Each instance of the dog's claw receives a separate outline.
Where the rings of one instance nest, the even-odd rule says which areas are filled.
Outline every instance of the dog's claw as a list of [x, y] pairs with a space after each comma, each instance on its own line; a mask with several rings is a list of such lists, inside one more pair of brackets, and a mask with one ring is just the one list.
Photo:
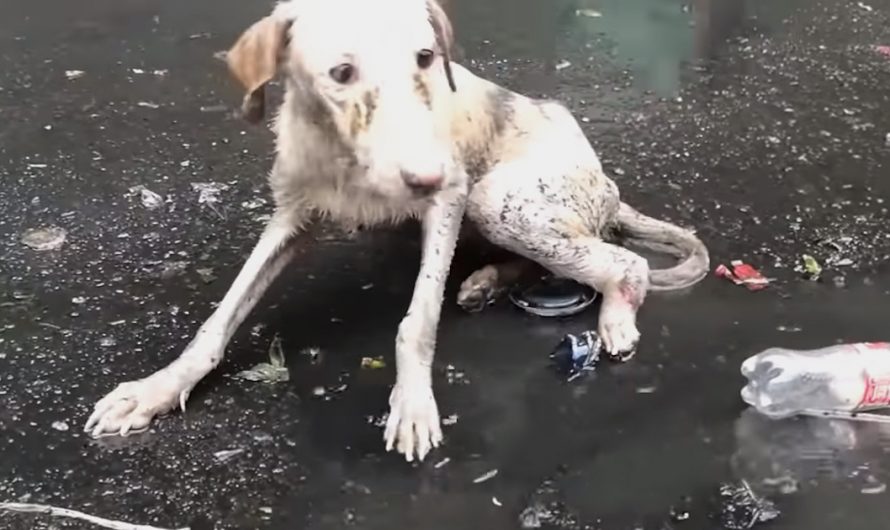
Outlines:
[[404, 456], [407, 462], [412, 462], [415, 458], [422, 462], [432, 449], [438, 447], [443, 439], [437, 406], [430, 386], [422, 384], [397, 384], [393, 389], [390, 399], [391, 411], [387, 420], [384, 435], [387, 452], [395, 449]]

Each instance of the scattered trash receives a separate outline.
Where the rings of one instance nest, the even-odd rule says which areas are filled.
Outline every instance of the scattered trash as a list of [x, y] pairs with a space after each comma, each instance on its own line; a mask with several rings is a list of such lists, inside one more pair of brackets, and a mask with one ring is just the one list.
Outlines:
[[655, 386], [651, 386], [649, 387], [640, 387], [636, 389], [636, 393], [639, 394], [651, 394], [656, 392], [657, 388]]
[[217, 278], [217, 277], [213, 268], [199, 268], [195, 270], [195, 271], [204, 283], [207, 284], [213, 283]]
[[[577, 516], [567, 508], [560, 492], [556, 487], [553, 481], [548, 479], [541, 484], [531, 495], [527, 506], [519, 515], [520, 528], [527, 529], [550, 528], [573, 529], [588, 528], [587, 526], [582, 525]], [[592, 524], [589, 528], [594, 527]]]
[[81, 70], [66, 70], [65, 73], [67, 79], [72, 80], [78, 79], [84, 76], [85, 72]]
[[269, 350], [269, 357], [270, 361], [267, 363], [263, 362], [256, 365], [252, 368], [235, 374], [235, 377], [246, 380], [255, 382], [276, 383], [289, 381], [289, 373], [285, 364], [285, 358], [280, 337], [276, 336], [272, 341]]
[[258, 510], [262, 513], [266, 515], [270, 515], [273, 513], [273, 509], [270, 507], [262, 506], [264, 507], [259, 507]]
[[584, 331], [579, 335], [567, 334], [550, 355], [550, 358], [560, 373], [570, 382], [581, 376], [585, 372], [595, 370], [603, 348], [603, 341], [594, 331]]
[[117, 343], [116, 339], [113, 337], [104, 337], [99, 340], [99, 345], [103, 347], [112, 347], [116, 345]]
[[144, 207], [150, 210], [156, 209], [164, 205], [164, 201], [163, 197], [142, 185], [130, 187], [128, 191], [130, 195], [138, 194]]
[[[30, 169], [44, 169], [48, 167], [48, 165], [43, 163], [30, 163], [26, 165]], [[35, 200], [38, 205], [39, 203], [39, 197], [35, 197], [34, 201]], [[890, 134], [888, 134], [888, 137], [890, 137]]]
[[492, 502], [495, 506], [500, 507], [504, 506], [503, 505], [497, 498], [498, 497], [492, 497]]
[[563, 60], [561, 61], [555, 65], [555, 69], [558, 71], [565, 69], [571, 66], [571, 62], [567, 60]]
[[86, 303], [87, 299], [85, 297], [81, 296], [76, 296], [78, 297], [73, 297], [71, 300], [72, 303], [76, 305], [81, 305], [85, 303]]
[[463, 371], [458, 369], [453, 365], [450, 364], [446, 366], [446, 380], [449, 385], [466, 385], [471, 383]]
[[873, 476], [870, 476], [866, 478], [867, 485], [862, 487], [860, 490], [861, 493], [867, 495], [876, 495], [881, 494], [887, 491], [887, 485], [879, 481]]
[[321, 364], [323, 360], [323, 352], [320, 348], [316, 347], [309, 347], [303, 349], [300, 353], [301, 355], [309, 358], [310, 364], [315, 365]]
[[156, 69], [151, 71], [147, 71], [143, 69], [137, 68], [132, 68], [131, 71], [134, 74], [138, 75], [151, 74], [160, 77], [166, 76], [170, 72], [165, 69]]
[[443, 426], [450, 426], [454, 425], [458, 422], [459, 418], [458, 414], [453, 414], [443, 419], [442, 418], [441, 422]]
[[[873, 48], [875, 51], [885, 56], [890, 57], [890, 46], [886, 45], [875, 45]], [[890, 138], [890, 133], [888, 133], [888, 138]], [[890, 141], [888, 141], [888, 144], [890, 144]]]
[[326, 395], [327, 393], [326, 389], [322, 386], [317, 386], [315, 387], [314, 387], [312, 392], [315, 397], [322, 397]]
[[[0, 502], [0, 511], [4, 511], [22, 513], [32, 513], [46, 515], [52, 517], [59, 517], [75, 519], [85, 521], [97, 526], [114, 530], [168, 530], [162, 528], [145, 525], [132, 524], [94, 516], [74, 510], [46, 505], [36, 504], [20, 503]], [[173, 530], [189, 530], [189, 527], [183, 527]]]
[[192, 183], [191, 186], [193, 190], [199, 193], [198, 203], [212, 205], [220, 202], [220, 193], [229, 189], [229, 185], [213, 182], [208, 183]]
[[858, 2], [857, 5], [860, 8], [868, 12], [873, 12], [874, 8], [871, 6], [862, 2]]
[[671, 506], [668, 515], [671, 521], [676, 523], [681, 522], [685, 522], [691, 519], [691, 512], [689, 508], [692, 499], [685, 497], [680, 506]]
[[434, 469], [439, 469], [450, 463], [451, 459], [447, 457], [442, 460], [434, 465]]
[[244, 452], [246, 450], [242, 448], [237, 449], [223, 450], [215, 452], [213, 456], [218, 462], [222, 463], [227, 461]]
[[221, 113], [226, 112], [229, 110], [228, 106], [220, 104], [221, 105], [203, 106], [200, 107], [200, 111], [204, 113]]
[[377, 370], [385, 368], [387, 365], [383, 357], [381, 356], [373, 358], [369, 357], [363, 357], [361, 361], [361, 368], [366, 369]]
[[742, 285], [751, 291], [758, 291], [767, 287], [771, 281], [754, 268], [740, 260], [734, 260], [730, 262], [732, 270], [722, 264], [715, 269], [715, 274], [719, 277], [728, 279], [737, 285]]
[[808, 279], [815, 281], [819, 280], [823, 270], [821, 265], [812, 255], [805, 254], [801, 256], [802, 266], [798, 271], [804, 273]]
[[[885, 134], [885, 146], [890, 147], [890, 133]], [[890, 46], [885, 46], [886, 50], [885, 55], [890, 56]]]
[[32, 249], [38, 251], [49, 251], [58, 249], [65, 243], [67, 236], [67, 231], [62, 228], [54, 226], [44, 228], [32, 229], [25, 231], [21, 238], [21, 242]]
[[154, 277], [165, 280], [176, 277], [184, 273], [189, 268], [189, 262], [185, 261], [149, 261], [142, 266], [142, 270]]
[[597, 292], [592, 289], [571, 280], [552, 277], [548, 277], [530, 286], [521, 286], [511, 291], [509, 298], [514, 305], [533, 315], [544, 317], [566, 317], [580, 313], [592, 304], [597, 299]]
[[480, 484], [490, 480], [496, 476], [497, 476], [499, 472], [498, 469], [494, 469], [480, 476], [473, 480], [473, 484]]
[[242, 202], [241, 207], [247, 210], [254, 210], [260, 208], [266, 204], [266, 201], [261, 198]]
[[51, 425], [53, 429], [61, 432], [65, 432], [69, 430], [69, 427], [67, 423], [62, 421], [57, 421], [52, 423], [52, 425]]
[[858, 343], [836, 345], [814, 350], [793, 350], [781, 348], [770, 348], [745, 360], [741, 367], [741, 373], [749, 380], [741, 392], [742, 399], [767, 417], [778, 418], [800, 415], [890, 423], [890, 417], [878, 414], [864, 415], [863, 411], [890, 407], [890, 343]]
[[152, 109], [158, 109], [161, 107], [159, 104], [151, 102], [145, 101], [141, 101], [137, 102], [137, 107], [140, 107]]
[[747, 481], [743, 480], [738, 485], [724, 484], [719, 489], [720, 507], [716, 516], [723, 528], [730, 530], [747, 530], [752, 528], [757, 524], [771, 521], [779, 517], [780, 513], [773, 502], [754, 493]]
[[604, 15], [600, 12], [592, 9], [576, 9], [576, 16], [581, 16], [591, 18], [600, 18]]

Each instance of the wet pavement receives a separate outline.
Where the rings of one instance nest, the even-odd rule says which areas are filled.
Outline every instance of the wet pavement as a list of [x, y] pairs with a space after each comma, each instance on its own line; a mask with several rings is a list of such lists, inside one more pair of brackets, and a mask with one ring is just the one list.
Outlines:
[[[270, 7], [266, 2], [106, 0], [84, 3], [3, 0], [0, 9], [0, 500], [52, 504], [108, 518], [172, 528], [487, 528], [714, 529], [718, 486], [744, 480], [782, 511], [770, 529], [872, 529], [886, 526], [889, 432], [883, 426], [811, 420], [769, 422], [744, 410], [738, 366], [746, 356], [773, 345], [803, 348], [843, 341], [887, 339], [890, 279], [886, 268], [890, 147], [890, 60], [872, 47], [890, 44], [890, 1], [696, 0], [693, 6], [670, 0], [454, 0], [451, 5], [466, 64], [522, 92], [562, 99], [574, 110], [631, 205], [697, 229], [717, 263], [743, 257], [777, 282], [757, 294], [712, 277], [687, 293], [650, 296], [640, 317], [642, 349], [628, 365], [605, 365], [589, 377], [566, 385], [548, 367], [547, 353], [565, 334], [595, 326], [595, 308], [565, 321], [531, 318], [504, 302], [478, 315], [465, 315], [453, 304], [455, 283], [487, 258], [474, 248], [460, 251], [441, 326], [435, 382], [448, 443], [419, 466], [384, 453], [379, 422], [393, 377], [393, 334], [409, 300], [419, 252], [414, 226], [351, 237], [324, 229], [238, 333], [221, 368], [194, 390], [186, 413], [163, 418], [142, 436], [91, 440], [80, 431], [93, 403], [120, 380], [143, 376], [175, 357], [226, 290], [270, 210], [263, 178], [271, 159], [270, 135], [231, 116], [240, 98], [215, 54]], [[237, 380], [231, 376], [265, 359], [274, 337], [281, 337], [291, 381], [272, 385]], [[20, 243], [26, 229], [59, 226], [68, 234], [60, 251], [37, 252]], [[84, 522], [0, 513], [3, 529], [89, 528]], [[806, 281], [794, 270], [802, 253], [813, 254], [827, 268], [823, 282]], [[217, 202], [202, 199], [194, 183], [220, 183]], [[157, 209], [145, 208], [137, 185], [165, 199]], [[388, 363], [380, 370], [360, 369], [361, 358], [380, 356]], [[473, 480], [497, 469], [495, 477], [478, 484]], [[217, 453], [244, 449], [225, 460]]]

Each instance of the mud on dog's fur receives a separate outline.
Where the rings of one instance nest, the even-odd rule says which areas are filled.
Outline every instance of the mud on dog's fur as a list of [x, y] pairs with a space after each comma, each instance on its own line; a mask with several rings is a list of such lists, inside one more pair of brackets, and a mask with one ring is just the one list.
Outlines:
[[[418, 217], [423, 223], [422, 260], [412, 299], [398, 330], [395, 346], [397, 373], [384, 435], [387, 447], [421, 460], [442, 438], [431, 373], [444, 287], [463, 219], [467, 218], [488, 240], [516, 254], [518, 261], [487, 266], [464, 281], [457, 299], [467, 309], [478, 309], [532, 261], [558, 274], [592, 286], [604, 295], [597, 325], [608, 349], [615, 354], [634, 350], [639, 338], [635, 316], [648, 290], [686, 288], [704, 277], [708, 269], [708, 250], [690, 231], [642, 215], [620, 201], [616, 185], [609, 179], [575, 119], [560, 103], [530, 99], [479, 78], [449, 58], [453, 40], [451, 23], [435, 0], [288, 0], [244, 32], [226, 56], [230, 69], [245, 90], [244, 115], [254, 123], [264, 118], [266, 84], [280, 74], [285, 82], [285, 97], [274, 120], [277, 154], [269, 179], [276, 207], [275, 214], [221, 303], [176, 361], [144, 379], [123, 383], [98, 403], [86, 427], [95, 434], [120, 433], [146, 427], [154, 416], [184, 405], [191, 389], [222, 360], [227, 343], [274, 278], [292, 257], [300, 234], [311, 220], [324, 216], [353, 229]], [[679, 258], [675, 267], [652, 271], [644, 258], [606, 239], [614, 234]]]

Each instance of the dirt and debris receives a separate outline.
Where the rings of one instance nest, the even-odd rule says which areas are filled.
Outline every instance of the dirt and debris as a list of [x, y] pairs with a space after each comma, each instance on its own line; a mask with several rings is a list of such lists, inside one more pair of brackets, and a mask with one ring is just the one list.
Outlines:
[[385, 360], [381, 355], [377, 357], [363, 357], [361, 360], [361, 368], [365, 369], [374, 370], [379, 370], [384, 368], [388, 365]]
[[23, 244], [36, 251], [50, 251], [59, 249], [66, 241], [68, 232], [64, 229], [57, 226], [48, 226], [50, 227], [29, 229], [23, 233], [20, 240]]
[[162, 207], [164, 204], [164, 198], [160, 195], [141, 185], [129, 187], [128, 195], [133, 196], [138, 196], [142, 204], [146, 209], [153, 210]]
[[823, 270], [821, 264], [812, 256], [808, 254], [801, 255], [801, 263], [796, 270], [804, 275], [808, 279], [814, 281], [820, 281]]
[[285, 364], [285, 356], [282, 345], [282, 339], [276, 335], [271, 342], [268, 353], [269, 362], [262, 362], [249, 369], [237, 373], [234, 377], [245, 380], [255, 382], [262, 382], [271, 384], [290, 381], [289, 372]]
[[478, 477], [473, 480], [473, 484], [480, 484], [488, 481], [492, 479], [498, 475], [499, 471], [498, 469], [493, 469], [489, 471]]
[[734, 260], [730, 262], [731, 268], [721, 264], [714, 270], [717, 277], [724, 278], [738, 285], [744, 286], [750, 291], [758, 291], [764, 289], [769, 286], [771, 280], [762, 275], [759, 271], [752, 266], [740, 260]]
[[761, 523], [766, 523], [778, 518], [782, 514], [772, 501], [756, 494], [746, 480], [741, 480], [738, 484], [722, 484], [719, 489], [719, 508], [714, 518], [727, 530], [748, 530]]
[[549, 356], [557, 371], [570, 382], [577, 379], [586, 372], [594, 371], [600, 359], [604, 348], [603, 341], [596, 332], [587, 330], [579, 334], [567, 334], [558, 344]]
[[226, 462], [239, 455], [245, 452], [245, 448], [237, 448], [235, 449], [221, 450], [214, 453], [214, 459], [218, 462], [222, 463]]

